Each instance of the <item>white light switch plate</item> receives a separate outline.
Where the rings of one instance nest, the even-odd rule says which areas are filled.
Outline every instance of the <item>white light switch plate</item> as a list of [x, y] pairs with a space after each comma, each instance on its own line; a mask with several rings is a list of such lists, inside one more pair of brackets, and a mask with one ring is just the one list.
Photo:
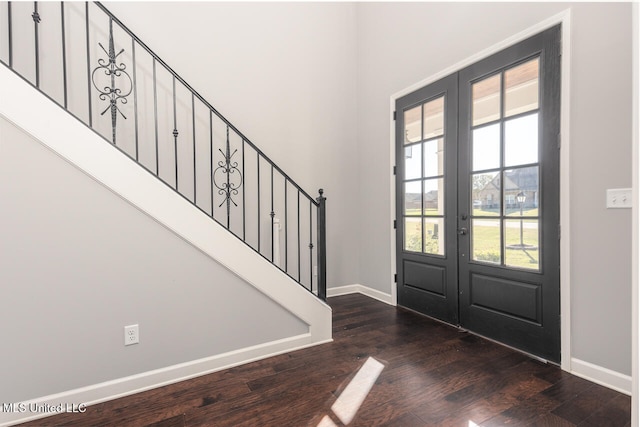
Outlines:
[[629, 188], [624, 188], [622, 189], [607, 189], [607, 208], [632, 208], [632, 190]]

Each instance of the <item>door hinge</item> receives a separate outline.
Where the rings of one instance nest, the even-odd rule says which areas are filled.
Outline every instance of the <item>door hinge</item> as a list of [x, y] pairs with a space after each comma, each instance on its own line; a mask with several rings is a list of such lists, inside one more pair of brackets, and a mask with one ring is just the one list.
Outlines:
[[397, 171], [396, 166], [393, 166], [393, 175], [395, 176]]
[[557, 142], [558, 150], [562, 149], [561, 148], [561, 135], [560, 132], [557, 136]]
[[397, 283], [398, 279], [398, 277], [397, 273], [395, 274], [394, 275], [394, 283]]
[[396, 229], [397, 229], [397, 220], [394, 220], [393, 223], [393, 228]]
[[562, 56], [563, 42], [562, 38], [561, 37], [558, 41], [558, 50], [557, 54], [560, 58]]
[[395, 110], [393, 113], [393, 120], [396, 121], [397, 119], [397, 113]]
[[558, 225], [558, 240], [561, 240], [561, 225]]

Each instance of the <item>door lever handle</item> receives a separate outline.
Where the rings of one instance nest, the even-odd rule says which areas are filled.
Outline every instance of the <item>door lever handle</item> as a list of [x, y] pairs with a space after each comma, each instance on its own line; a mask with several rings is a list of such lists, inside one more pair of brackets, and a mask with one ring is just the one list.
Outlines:
[[466, 227], [462, 227], [458, 229], [458, 234], [461, 235], [467, 235], [468, 233], [468, 229]]

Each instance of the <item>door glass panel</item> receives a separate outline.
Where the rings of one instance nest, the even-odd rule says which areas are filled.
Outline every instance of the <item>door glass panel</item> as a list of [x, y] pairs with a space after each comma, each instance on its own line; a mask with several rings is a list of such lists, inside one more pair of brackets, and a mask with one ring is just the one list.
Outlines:
[[505, 265], [510, 267], [539, 270], [539, 220], [535, 219], [507, 219], [505, 222]]
[[405, 156], [405, 162], [404, 167], [405, 175], [405, 179], [413, 179], [422, 177], [422, 172], [421, 153], [422, 149], [421, 144], [415, 144], [404, 148]]
[[424, 220], [424, 252], [430, 254], [441, 255], [445, 255], [445, 237], [444, 218], [430, 217], [426, 217]]
[[487, 173], [473, 174], [471, 179], [473, 216], [496, 216], [500, 215], [501, 209], [501, 185], [499, 172], [491, 172]]
[[436, 140], [431, 140], [424, 143], [424, 158], [425, 172], [424, 177], [444, 176], [444, 139], [438, 139]]
[[473, 170], [477, 171], [490, 169], [494, 169], [500, 167], [500, 123], [472, 130], [472, 135], [473, 159]]
[[504, 175], [504, 208], [506, 216], [516, 216], [535, 217], [539, 216], [538, 201], [539, 203], [539, 168], [536, 166], [509, 170], [505, 170]]
[[477, 126], [500, 118], [501, 104], [501, 75], [498, 74], [473, 84], [472, 89], [472, 96], [473, 126]]
[[422, 190], [420, 181], [411, 181], [404, 184], [405, 188], [404, 199], [404, 215], [421, 215], [421, 202], [422, 204], [421, 194]]
[[473, 219], [471, 223], [472, 249], [472, 259], [475, 261], [485, 262], [497, 264], [501, 264], [501, 242], [500, 219]]
[[405, 136], [405, 144], [420, 141], [422, 133], [421, 110], [422, 106], [418, 106], [404, 112]]
[[406, 251], [417, 252], [422, 252], [422, 220], [421, 216], [416, 218], [404, 218], [404, 228], [405, 232], [404, 241], [404, 248]]
[[538, 163], [538, 113], [533, 114], [506, 121], [505, 124], [505, 166], [509, 167], [518, 165]]
[[505, 117], [509, 117], [513, 115], [527, 112], [538, 108], [539, 92], [539, 58], [535, 59], [510, 69], [505, 72]]
[[444, 96], [424, 104], [424, 109], [423, 113], [424, 119], [424, 133], [423, 138], [426, 139], [443, 135], [444, 131]]
[[423, 213], [425, 215], [444, 215], [444, 178], [437, 178], [435, 179], [429, 179], [424, 181]]

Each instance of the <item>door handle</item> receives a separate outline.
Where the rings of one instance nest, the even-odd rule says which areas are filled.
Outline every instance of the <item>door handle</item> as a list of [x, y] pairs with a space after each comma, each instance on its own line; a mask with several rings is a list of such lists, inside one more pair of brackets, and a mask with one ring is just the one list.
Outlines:
[[458, 229], [458, 234], [461, 235], [467, 235], [468, 233], [468, 229], [466, 227], [462, 227]]

